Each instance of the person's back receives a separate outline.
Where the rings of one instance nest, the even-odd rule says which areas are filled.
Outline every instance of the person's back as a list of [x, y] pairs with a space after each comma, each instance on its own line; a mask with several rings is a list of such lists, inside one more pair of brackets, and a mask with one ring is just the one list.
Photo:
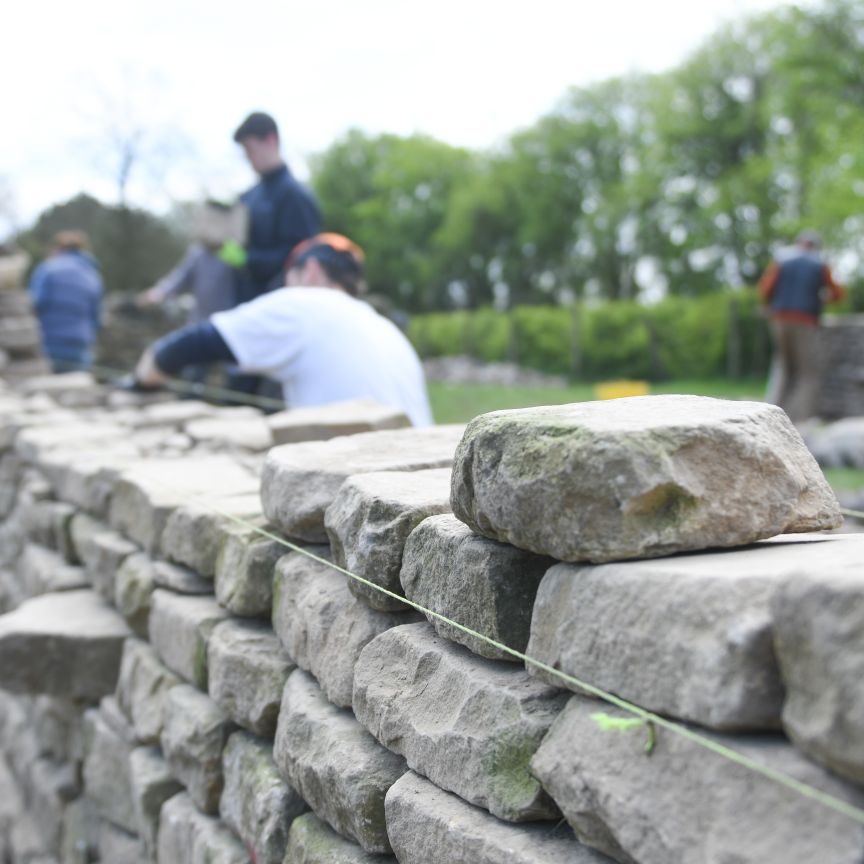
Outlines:
[[99, 327], [103, 285], [97, 262], [85, 249], [86, 241], [79, 232], [61, 232], [57, 236], [57, 244], [52, 256], [37, 267], [30, 280], [31, 298], [40, 323], [43, 349], [55, 366], [55, 371], [89, 366], [91, 361], [91, 348], [95, 344]]
[[788, 313], [796, 313], [804, 320], [818, 320], [822, 310], [822, 290], [828, 283], [825, 263], [819, 254], [813, 250], [796, 249], [778, 258], [776, 282], [771, 299], [770, 306], [773, 313], [786, 313], [785, 317], [790, 317]]

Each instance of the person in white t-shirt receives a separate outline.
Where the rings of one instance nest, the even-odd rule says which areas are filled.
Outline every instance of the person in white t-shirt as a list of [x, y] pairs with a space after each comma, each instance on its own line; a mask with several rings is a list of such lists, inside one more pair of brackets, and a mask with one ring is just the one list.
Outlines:
[[266, 375], [281, 383], [287, 407], [306, 407], [365, 397], [404, 412], [416, 427], [433, 423], [422, 367], [415, 351], [399, 328], [358, 297], [363, 289], [363, 250], [344, 236], [325, 232], [303, 242], [293, 250], [287, 266], [287, 285], [232, 309], [215, 313], [208, 320], [177, 330], [148, 347], [139, 361], [134, 374], [136, 385], [147, 388], [159, 386], [190, 364], [216, 362], [236, 363], [242, 371]]

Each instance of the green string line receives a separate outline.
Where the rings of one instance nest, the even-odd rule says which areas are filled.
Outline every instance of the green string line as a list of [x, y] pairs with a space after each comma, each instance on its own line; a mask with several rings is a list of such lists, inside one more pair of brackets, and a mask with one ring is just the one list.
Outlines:
[[210, 509], [228, 519], [311, 559], [327, 566], [362, 584], [403, 603], [426, 616], [430, 616], [519, 660], [583, 690], [651, 724], [664, 728], [738, 765], [751, 770], [772, 781], [864, 825], [864, 810], [763, 764], [680, 724], [665, 718], [510, 647], [366, 579], [318, 555], [244, 519], [225, 511], [208, 501], [200, 499]]
[[840, 513], [845, 516], [848, 516], [859, 519], [864, 520], [864, 511], [854, 510], [846, 508], [840, 508]]

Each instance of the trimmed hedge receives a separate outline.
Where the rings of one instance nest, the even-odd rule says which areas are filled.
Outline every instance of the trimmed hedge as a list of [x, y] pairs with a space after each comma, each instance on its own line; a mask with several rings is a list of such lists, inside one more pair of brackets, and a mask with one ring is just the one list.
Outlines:
[[468, 354], [486, 362], [511, 361], [528, 368], [589, 380], [624, 377], [653, 380], [765, 375], [770, 355], [768, 335], [754, 290], [723, 292], [695, 299], [672, 297], [650, 307], [627, 301], [565, 307], [523, 306], [501, 313], [490, 308], [415, 316], [409, 323], [409, 337], [422, 357]]

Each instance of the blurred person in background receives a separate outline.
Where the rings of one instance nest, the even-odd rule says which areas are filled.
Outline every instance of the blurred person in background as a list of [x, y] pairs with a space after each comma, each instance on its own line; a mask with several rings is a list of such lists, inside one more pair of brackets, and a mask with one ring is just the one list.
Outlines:
[[358, 246], [340, 234], [324, 233], [302, 243], [293, 251], [287, 267], [287, 287], [272, 291], [235, 308], [212, 315], [208, 321], [186, 327], [158, 340], [144, 352], [133, 375], [136, 388], [159, 387], [189, 364], [212, 362], [236, 363], [241, 370], [268, 376], [280, 383], [288, 407], [307, 407], [366, 397], [405, 413], [416, 427], [433, 423], [422, 366], [415, 351], [399, 328], [359, 298], [365, 288], [363, 273], [364, 254]]
[[40, 324], [43, 351], [50, 361], [54, 372], [65, 372], [91, 368], [93, 357], [93, 350], [101, 323], [101, 307], [104, 288], [98, 262], [89, 251], [89, 238], [85, 232], [76, 230], [63, 230], [55, 235], [49, 257], [35, 268], [30, 280], [29, 289], [32, 304]]
[[836, 302], [844, 297], [844, 290], [834, 279], [830, 269], [820, 254], [821, 238], [815, 231], [805, 230], [798, 235], [794, 247], [783, 250], [768, 267], [758, 283], [761, 301], [768, 309], [774, 349], [766, 397], [767, 401], [784, 409], [794, 423], [816, 415], [818, 393], [822, 371], [822, 358], [819, 326], [824, 303]]

